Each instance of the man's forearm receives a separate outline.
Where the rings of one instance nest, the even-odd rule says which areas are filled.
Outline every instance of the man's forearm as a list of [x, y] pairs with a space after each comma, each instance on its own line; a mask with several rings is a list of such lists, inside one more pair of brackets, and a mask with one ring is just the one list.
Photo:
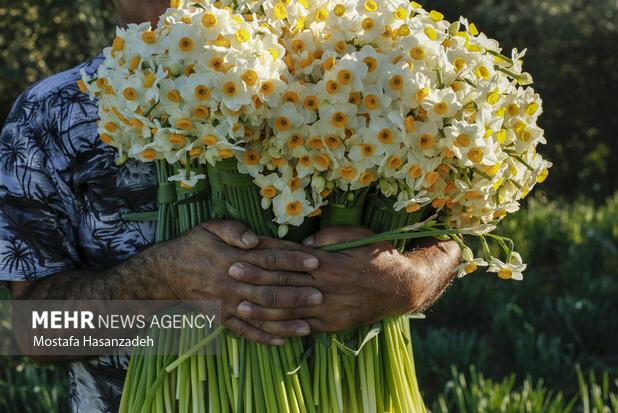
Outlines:
[[454, 241], [440, 241], [433, 239], [426, 239], [421, 241], [417, 244], [417, 248], [410, 252], [406, 253], [414, 268], [420, 269], [417, 274], [412, 293], [412, 304], [415, 311], [423, 311], [427, 309], [437, 301], [452, 281], [454, 277], [454, 269], [459, 263], [461, 259], [460, 248]]
[[[46, 300], [118, 300], [173, 299], [164, 283], [156, 282], [153, 260], [157, 251], [149, 249], [135, 255], [129, 259], [107, 270], [95, 271], [65, 271], [38, 281], [18, 282], [12, 282], [12, 291], [14, 299]], [[60, 363], [86, 359], [82, 356], [53, 356], [31, 356], [33, 360], [41, 364]], [[26, 342], [23, 336], [18, 342]], [[17, 335], [23, 334], [16, 330]]]
[[81, 270], [73, 270], [65, 271], [37, 281], [12, 283], [12, 290], [14, 298], [19, 299], [47, 300], [95, 300], [172, 299], [165, 283], [156, 282], [155, 267], [153, 263], [156, 253], [152, 247], [109, 269], [96, 271]]

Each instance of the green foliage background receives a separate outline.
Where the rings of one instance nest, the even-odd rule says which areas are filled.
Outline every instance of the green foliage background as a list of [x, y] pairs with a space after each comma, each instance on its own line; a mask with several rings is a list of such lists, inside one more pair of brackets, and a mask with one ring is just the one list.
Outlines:
[[[529, 48], [525, 68], [535, 77], [535, 87], [544, 99], [545, 113], [542, 120], [550, 144], [541, 149], [555, 164], [548, 180], [520, 213], [507, 219], [501, 230], [514, 238], [530, 267], [524, 283], [505, 283], [484, 274], [474, 274], [450, 288], [442, 300], [427, 314], [427, 320], [415, 321], [416, 357], [424, 392], [436, 412], [609, 412], [618, 410], [618, 361], [618, 233], [618, 179], [618, 131], [618, 0], [426, 0], [425, 6], [443, 11], [451, 21], [462, 13], [505, 47]], [[14, 100], [30, 84], [97, 54], [112, 40], [114, 16], [109, 0], [39, 0], [32, 2], [0, 1], [0, 128]], [[22, 359], [0, 357], [0, 411], [66, 411], [67, 374], [62, 367], [41, 369]], [[576, 370], [578, 364], [584, 372], [598, 371], [594, 377]]]

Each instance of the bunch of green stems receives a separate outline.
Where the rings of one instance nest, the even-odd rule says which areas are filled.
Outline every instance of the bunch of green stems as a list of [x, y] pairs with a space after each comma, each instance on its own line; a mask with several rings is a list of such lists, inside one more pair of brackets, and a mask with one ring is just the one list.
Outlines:
[[[158, 354], [152, 355], [139, 350], [131, 356], [119, 412], [261, 412], [303, 413], [326, 412], [400, 412], [421, 413], [425, 412], [415, 372], [409, 321], [407, 315], [383, 320], [373, 325], [338, 333], [319, 333], [306, 338], [290, 338], [284, 346], [266, 346], [235, 337], [222, 327], [211, 330], [187, 329], [178, 334], [166, 329], [154, 332], [158, 337]], [[234, 162], [228, 162], [196, 172], [208, 174], [208, 185], [190, 190], [168, 184], [168, 178], [176, 171], [161, 160], [157, 165], [160, 188], [156, 242], [168, 241], [207, 219], [220, 218], [240, 219], [259, 235], [276, 236], [277, 228], [272, 222], [272, 212], [261, 208], [259, 192], [249, 176], [238, 173]], [[323, 225], [365, 225], [376, 232], [390, 235], [397, 248], [403, 250], [408, 242], [405, 235], [398, 229], [420, 221], [421, 215], [393, 212], [392, 203], [367, 191], [358, 191], [350, 194], [336, 194], [324, 211]], [[288, 238], [299, 240], [316, 230], [316, 221], [309, 221], [302, 227], [289, 232]], [[383, 240], [378, 235], [370, 239], [326, 247], [327, 251], [338, 251]]]

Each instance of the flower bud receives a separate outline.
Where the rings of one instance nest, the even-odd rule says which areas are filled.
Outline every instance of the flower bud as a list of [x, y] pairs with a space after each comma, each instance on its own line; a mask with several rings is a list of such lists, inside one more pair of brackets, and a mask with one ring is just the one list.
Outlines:
[[311, 186], [314, 191], [318, 193], [322, 192], [325, 188], [326, 183], [324, 178], [322, 176], [318, 175], [314, 175], [311, 182]]
[[472, 251], [469, 247], [465, 246], [461, 248], [461, 255], [464, 260], [469, 262], [470, 261], [474, 260], [474, 255]]
[[279, 238], [283, 238], [288, 234], [289, 230], [289, 229], [288, 225], [279, 225], [278, 228], [278, 236]]

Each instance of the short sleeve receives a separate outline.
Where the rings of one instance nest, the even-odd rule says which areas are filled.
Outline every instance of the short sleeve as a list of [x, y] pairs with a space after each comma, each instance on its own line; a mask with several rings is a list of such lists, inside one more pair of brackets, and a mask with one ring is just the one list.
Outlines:
[[47, 147], [51, 134], [43, 128], [40, 118], [45, 116], [45, 103], [37, 100], [30, 100], [25, 93], [16, 102], [0, 134], [0, 281], [17, 281], [38, 279], [75, 267], [78, 261], [74, 225], [75, 213], [72, 207], [71, 195], [55, 167], [54, 156]]

